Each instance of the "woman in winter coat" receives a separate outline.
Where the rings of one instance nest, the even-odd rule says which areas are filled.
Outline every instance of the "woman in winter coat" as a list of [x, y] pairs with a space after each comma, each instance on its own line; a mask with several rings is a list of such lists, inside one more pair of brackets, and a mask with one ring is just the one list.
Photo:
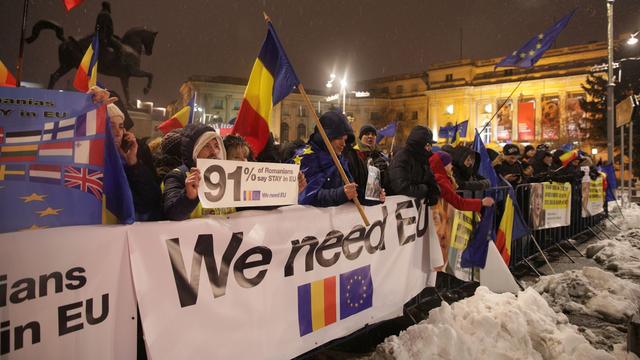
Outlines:
[[349, 136], [353, 137], [353, 132], [345, 116], [337, 111], [329, 111], [321, 116], [320, 121], [333, 148], [347, 176], [351, 182], [345, 185], [317, 128], [315, 128], [306, 145], [297, 150], [292, 162], [300, 165], [300, 170], [304, 175], [307, 181], [307, 185], [299, 195], [298, 203], [304, 205], [311, 205], [319, 207], [337, 206], [351, 200], [358, 195], [357, 185], [352, 179], [346, 159], [341, 155], [347, 145]]
[[166, 175], [164, 180], [163, 199], [163, 206], [165, 214], [170, 220], [182, 220], [200, 217], [207, 214], [219, 215], [233, 212], [235, 209], [202, 209], [198, 196], [198, 189], [201, 184], [202, 177], [199, 169], [195, 167], [197, 158], [226, 160], [226, 153], [222, 138], [210, 127], [200, 123], [187, 125], [182, 132], [181, 145], [181, 153], [183, 164]]
[[467, 199], [462, 197], [455, 192], [456, 188], [456, 184], [451, 180], [452, 166], [452, 158], [447, 152], [437, 152], [429, 158], [429, 163], [439, 187], [441, 197], [448, 203], [458, 210], [480, 212], [483, 206], [493, 206], [494, 202], [493, 198], [487, 197], [480, 199]]
[[452, 158], [453, 172], [453, 178], [457, 184], [460, 190], [480, 191], [490, 187], [490, 182], [478, 174], [479, 164], [480, 163], [479, 154], [468, 147], [464, 146], [455, 147], [450, 154]]

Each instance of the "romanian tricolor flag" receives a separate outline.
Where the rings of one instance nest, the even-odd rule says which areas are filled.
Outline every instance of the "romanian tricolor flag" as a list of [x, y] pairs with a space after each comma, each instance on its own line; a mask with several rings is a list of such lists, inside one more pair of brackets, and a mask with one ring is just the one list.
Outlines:
[[0, 60], [0, 86], [15, 87], [16, 85], [16, 80], [3, 63]]
[[578, 159], [578, 150], [571, 150], [573, 151], [568, 151], [561, 155], [560, 155], [559, 159], [562, 163], [563, 166], [567, 166], [570, 162], [576, 159]]
[[251, 147], [254, 154], [258, 155], [264, 148], [269, 137], [269, 126], [272, 108], [289, 94], [300, 82], [291, 65], [270, 21], [268, 21], [268, 31], [252, 70], [240, 109], [232, 132], [244, 136]]
[[515, 195], [512, 188], [508, 188], [508, 193], [506, 197], [503, 215], [496, 233], [495, 244], [503, 259], [508, 266], [510, 262], [511, 250], [512, 243], [514, 239], [518, 239], [529, 234], [529, 229], [525, 226], [521, 216], [520, 209], [514, 201]]
[[317, 330], [336, 322], [337, 313], [336, 296], [336, 277], [332, 276], [321, 280], [298, 286], [298, 312], [300, 336], [303, 336]]
[[193, 123], [193, 114], [195, 107], [195, 99], [196, 98], [192, 97], [188, 104], [170, 118], [158, 125], [158, 129], [164, 134], [166, 134], [172, 130], [180, 128], [184, 128], [188, 124]]
[[72, 85], [78, 90], [82, 92], [87, 92], [91, 87], [96, 86], [98, 69], [98, 57], [99, 53], [98, 38], [98, 34], [96, 33], [91, 44], [82, 59], [79, 65]]

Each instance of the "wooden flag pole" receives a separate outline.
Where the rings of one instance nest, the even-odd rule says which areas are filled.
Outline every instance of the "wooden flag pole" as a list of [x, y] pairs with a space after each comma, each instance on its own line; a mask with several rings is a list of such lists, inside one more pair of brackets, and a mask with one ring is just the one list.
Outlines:
[[[313, 118], [315, 122], [317, 128], [332, 158], [334, 163], [337, 168], [342, 179], [345, 185], [350, 183], [350, 182], [332, 146], [320, 122], [320, 120], [302, 84], [298, 84], [298, 89], [302, 95], [309, 112], [313, 114]], [[361, 204], [356, 196], [352, 200], [355, 204], [366, 226], [371, 225], [367, 217]]]
[[21, 33], [19, 47], [19, 54], [17, 63], [16, 68], [16, 87], [20, 87], [21, 85], [23, 65], [24, 55], [24, 49], [26, 26], [27, 18], [28, 14], [28, 10], [29, 0], [25, 0], [24, 2], [22, 22], [21, 25]]

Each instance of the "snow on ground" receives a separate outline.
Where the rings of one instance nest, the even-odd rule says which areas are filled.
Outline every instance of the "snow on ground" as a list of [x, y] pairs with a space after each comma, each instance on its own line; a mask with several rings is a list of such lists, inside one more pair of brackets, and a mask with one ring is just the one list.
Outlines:
[[567, 313], [580, 314], [598, 317], [608, 322], [615, 324], [625, 323], [637, 311], [640, 304], [640, 286], [625, 279], [618, 278], [613, 274], [595, 267], [584, 267], [583, 269], [567, 271], [563, 273], [541, 277], [538, 283], [533, 285], [533, 289], [538, 291], [554, 310]]
[[586, 251], [587, 256], [592, 258], [606, 269], [613, 272], [620, 277], [633, 279], [640, 282], [640, 229], [634, 229], [620, 233], [616, 237], [598, 242], [589, 246]]
[[561, 313], [556, 313], [536, 291], [530, 288], [519, 293], [517, 297], [510, 293], [495, 294], [485, 287], [479, 287], [474, 296], [449, 305], [443, 302], [442, 306], [431, 311], [428, 319], [403, 331], [399, 336], [391, 336], [379, 345], [371, 359], [615, 359], [603, 350], [596, 350], [579, 332], [576, 326], [570, 324], [567, 317]]
[[624, 206], [626, 207], [622, 211], [624, 216], [620, 216], [619, 212], [619, 208], [616, 202], [608, 202], [608, 208], [613, 221], [624, 230], [626, 230], [640, 227], [640, 206], [634, 202]]

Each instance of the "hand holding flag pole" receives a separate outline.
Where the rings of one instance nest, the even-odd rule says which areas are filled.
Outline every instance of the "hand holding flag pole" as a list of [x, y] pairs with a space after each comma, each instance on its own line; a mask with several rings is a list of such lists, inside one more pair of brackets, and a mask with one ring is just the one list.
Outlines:
[[[306, 92], [302, 83], [300, 82], [297, 87], [303, 97], [305, 103], [315, 122], [317, 128], [322, 138], [341, 177], [341, 178], [345, 185], [350, 183], [348, 178], [338, 159], [336, 154], [321, 124], [318, 116]], [[352, 201], [354, 202], [366, 226], [370, 226], [370, 223], [364, 211], [364, 210], [357, 197], [354, 197]], [[271, 20], [267, 14], [263, 12], [266, 24], [270, 24]]]
[[[338, 159], [336, 154], [320, 122], [319, 118], [312, 105], [309, 98], [304, 89], [304, 87], [301, 82], [298, 87], [298, 88], [305, 101], [309, 112], [313, 114], [313, 119], [326, 146], [331, 156], [335, 166], [336, 166], [343, 181], [345, 185], [350, 183], [348, 178]], [[354, 197], [353, 200], [366, 226], [370, 226], [370, 223], [364, 211], [364, 210], [357, 197]]]

